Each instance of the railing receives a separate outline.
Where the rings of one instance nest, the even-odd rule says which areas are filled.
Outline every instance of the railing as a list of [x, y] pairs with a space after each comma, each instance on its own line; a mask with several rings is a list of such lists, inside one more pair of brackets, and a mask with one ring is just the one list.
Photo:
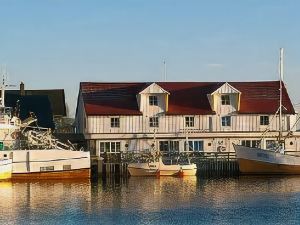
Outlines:
[[182, 152], [162, 152], [158, 155], [153, 154], [152, 155], [150, 151], [147, 151], [143, 152], [112, 152], [114, 153], [106, 152], [101, 154], [100, 156], [104, 158], [104, 162], [111, 163], [117, 163], [142, 162], [146, 162], [153, 161], [154, 157], [162, 156], [163, 160], [166, 161], [175, 161], [188, 158], [191, 162], [202, 161], [207, 159], [211, 159], [236, 160], [236, 156], [235, 152], [194, 152], [190, 151]]

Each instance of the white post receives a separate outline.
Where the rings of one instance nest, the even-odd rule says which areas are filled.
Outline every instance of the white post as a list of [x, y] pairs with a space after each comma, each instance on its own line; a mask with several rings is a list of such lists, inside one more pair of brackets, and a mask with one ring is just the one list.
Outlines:
[[283, 48], [280, 48], [280, 55], [279, 72], [279, 77], [280, 75], [279, 80], [280, 86], [279, 91], [280, 89], [280, 94], [279, 111], [279, 142], [281, 141], [282, 137], [282, 90], [283, 74]]

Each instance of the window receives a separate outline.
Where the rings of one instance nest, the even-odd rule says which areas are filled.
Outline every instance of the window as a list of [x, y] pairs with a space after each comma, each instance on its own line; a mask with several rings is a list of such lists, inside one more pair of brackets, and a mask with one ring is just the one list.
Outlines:
[[157, 96], [149, 96], [149, 105], [153, 105], [157, 106], [158, 104], [158, 100]]
[[149, 126], [152, 127], [158, 127], [159, 125], [159, 121], [158, 117], [150, 117], [149, 120]]
[[230, 105], [230, 96], [228, 95], [221, 95], [221, 104], [224, 105]]
[[171, 152], [179, 152], [179, 141], [161, 141], [159, 142], [160, 150], [160, 151]]
[[102, 153], [106, 152], [111, 153], [116, 153], [120, 152], [120, 142], [100, 142], [100, 152]]
[[252, 148], [259, 147], [260, 147], [260, 141], [258, 140], [242, 140], [241, 143], [241, 145], [248, 147], [254, 147]]
[[269, 125], [269, 116], [260, 116], [260, 125]]
[[63, 165], [63, 170], [71, 170], [71, 165]]
[[225, 116], [220, 119], [222, 119], [221, 123], [222, 121], [222, 126], [231, 126], [231, 117], [229, 116]]
[[185, 146], [184, 150], [187, 151], [203, 151], [203, 141], [199, 141], [193, 140], [195, 141], [191, 141], [185, 142]]
[[120, 118], [116, 117], [112, 118], [111, 119], [111, 127], [120, 127]]
[[266, 149], [274, 149], [278, 147], [277, 142], [274, 140], [266, 140]]
[[188, 116], [190, 117], [185, 117], [185, 126], [188, 127], [194, 127], [194, 117], [192, 117]]
[[47, 166], [45, 167], [40, 167], [40, 171], [42, 172], [47, 171], [54, 171], [54, 166]]

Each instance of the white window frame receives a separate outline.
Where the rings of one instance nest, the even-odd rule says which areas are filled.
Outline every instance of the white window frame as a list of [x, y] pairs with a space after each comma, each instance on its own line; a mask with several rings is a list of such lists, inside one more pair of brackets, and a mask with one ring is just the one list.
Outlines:
[[244, 146], [249, 147], [255, 148], [256, 147], [260, 147], [260, 140], [240, 140], [240, 144]]
[[[189, 152], [203, 152], [204, 150], [204, 141], [202, 140], [188, 140], [188, 146], [189, 146], [187, 150], [187, 144], [185, 140], [184, 142], [184, 151]], [[201, 145], [201, 149], [200, 147]]]
[[149, 126], [152, 127], [159, 127], [159, 117], [155, 116], [153, 117], [149, 117]]
[[154, 95], [150, 95], [149, 98], [149, 105], [154, 106], [158, 106], [158, 96]]
[[269, 120], [269, 116], [265, 115], [261, 115], [260, 118], [260, 124], [261, 126], [265, 126], [269, 125], [270, 121]]
[[221, 105], [230, 105], [230, 96], [228, 94], [224, 95], [226, 94], [222, 95], [221, 96]]
[[231, 125], [231, 116], [224, 116], [222, 117], [221, 118], [221, 123], [222, 127], [230, 127]]
[[101, 141], [99, 144], [99, 152], [102, 153], [106, 153], [104, 152], [111, 153], [120, 153], [121, 149], [121, 142], [119, 141], [111, 141], [113, 142], [105, 141]]
[[110, 120], [110, 124], [111, 128], [119, 128], [120, 126], [120, 118], [118, 117], [111, 117]]
[[[179, 152], [179, 146], [180, 144], [178, 140], [161, 140], [163, 141], [159, 141], [159, 145], [160, 151], [167, 152]], [[161, 149], [161, 143], [163, 143], [167, 145], [167, 150]]]
[[185, 126], [188, 127], [194, 127], [195, 123], [193, 122], [195, 121], [194, 116], [186, 116], [185, 119]]

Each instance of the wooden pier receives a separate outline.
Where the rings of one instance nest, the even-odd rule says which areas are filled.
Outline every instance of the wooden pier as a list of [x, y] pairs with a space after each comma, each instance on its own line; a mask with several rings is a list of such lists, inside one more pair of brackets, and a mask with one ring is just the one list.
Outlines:
[[[225, 153], [221, 152], [215, 153], [209, 153], [199, 152], [197, 153], [184, 153], [183, 152], [184, 156], [180, 156], [173, 153], [167, 153], [162, 155], [164, 161], [171, 163], [176, 163], [179, 157], [188, 157], [190, 161], [197, 164], [197, 176], [204, 177], [225, 177], [238, 176], [239, 172], [238, 163], [234, 152], [229, 152]], [[94, 177], [108, 177], [117, 176], [128, 177], [129, 175], [127, 168], [128, 163], [135, 157], [140, 157], [140, 153], [110, 153], [102, 155], [103, 159], [101, 161], [96, 157], [92, 157], [92, 173]]]

